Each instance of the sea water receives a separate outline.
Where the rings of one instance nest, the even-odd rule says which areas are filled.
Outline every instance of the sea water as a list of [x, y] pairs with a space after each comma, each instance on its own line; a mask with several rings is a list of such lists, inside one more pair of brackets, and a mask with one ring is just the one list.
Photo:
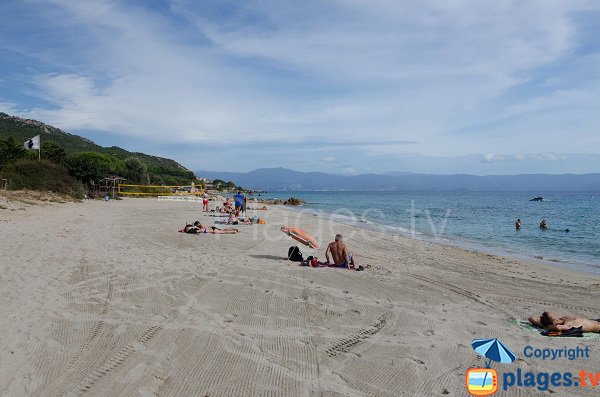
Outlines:
[[[445, 192], [274, 192], [261, 195], [265, 198], [282, 198], [297, 197], [307, 201], [300, 210], [315, 212], [339, 221], [369, 228], [379, 228], [386, 231], [503, 255], [539, 260], [600, 274], [600, 193], [533, 193]], [[541, 230], [538, 225], [543, 218], [548, 223], [549, 229]], [[523, 221], [521, 230], [515, 230], [515, 222], [518, 217]], [[529, 201], [536, 196], [543, 196], [545, 201]]]

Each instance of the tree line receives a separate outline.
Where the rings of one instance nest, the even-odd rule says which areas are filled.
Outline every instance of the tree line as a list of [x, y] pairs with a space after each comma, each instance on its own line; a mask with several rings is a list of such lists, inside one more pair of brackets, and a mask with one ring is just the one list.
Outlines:
[[146, 164], [136, 157], [129, 157], [123, 160], [109, 154], [93, 152], [81, 152], [68, 155], [62, 147], [53, 141], [41, 141], [41, 148], [42, 161], [38, 161], [38, 153], [34, 150], [26, 150], [21, 143], [11, 137], [0, 141], [0, 178], [7, 179], [11, 189], [49, 190], [59, 193], [65, 193], [82, 197], [86, 188], [89, 188], [108, 175], [115, 175], [127, 178], [128, 182], [138, 184], [148, 184], [150, 180]]

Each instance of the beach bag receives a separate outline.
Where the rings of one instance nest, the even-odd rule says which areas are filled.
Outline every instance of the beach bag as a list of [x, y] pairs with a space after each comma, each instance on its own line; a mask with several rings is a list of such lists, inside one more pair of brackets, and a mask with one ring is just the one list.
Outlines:
[[288, 253], [288, 260], [296, 262], [301, 262], [303, 261], [303, 257], [298, 247], [297, 246], [293, 246], [289, 248]]

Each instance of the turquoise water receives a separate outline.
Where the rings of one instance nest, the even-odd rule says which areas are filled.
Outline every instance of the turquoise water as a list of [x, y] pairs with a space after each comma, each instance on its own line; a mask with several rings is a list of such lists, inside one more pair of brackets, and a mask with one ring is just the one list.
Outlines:
[[[300, 197], [308, 203], [301, 208], [306, 211], [316, 211], [340, 221], [436, 241], [517, 257], [541, 260], [600, 274], [600, 193], [540, 193], [416, 192], [274, 192], [266, 194], [262, 197], [277, 198]], [[524, 225], [520, 231], [515, 231], [514, 222], [520, 217]], [[551, 227], [547, 230], [540, 230], [538, 226], [543, 218]], [[530, 202], [529, 198], [542, 195], [545, 200], [541, 202]]]

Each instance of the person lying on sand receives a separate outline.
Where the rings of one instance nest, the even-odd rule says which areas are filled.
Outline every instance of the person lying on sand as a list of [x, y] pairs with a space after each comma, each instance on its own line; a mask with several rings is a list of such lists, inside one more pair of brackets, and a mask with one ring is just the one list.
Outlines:
[[529, 317], [528, 319], [532, 325], [541, 328], [552, 331], [567, 331], [573, 328], [577, 328], [581, 327], [583, 332], [596, 333], [600, 333], [600, 319], [594, 320], [588, 319], [581, 317], [569, 316], [561, 317], [557, 312], [546, 311], [542, 313], [541, 317]]
[[237, 217], [232, 212], [229, 217], [226, 223], [228, 224], [237, 225], [239, 224], [248, 225], [256, 223], [264, 224], [265, 222], [259, 218], [255, 217], [252, 218], [248, 217]]
[[239, 232], [239, 230], [234, 228], [220, 229], [216, 227], [212, 227], [208, 228], [197, 221], [192, 225], [188, 224], [184, 227], [183, 232], [190, 234], [235, 234]]
[[234, 213], [231, 213], [227, 221], [227, 224], [237, 225], [240, 224], [248, 225], [253, 223], [252, 219], [248, 217], [236, 217]]
[[200, 233], [219, 234], [235, 234], [239, 232], [239, 230], [235, 228], [230, 228], [220, 229], [214, 226], [208, 227], [207, 226], [202, 224], [198, 221], [194, 222], [194, 227], [198, 228], [202, 232]]
[[354, 258], [350, 252], [348, 252], [347, 248], [343, 242], [343, 238], [341, 234], [337, 234], [335, 237], [335, 241], [329, 244], [326, 251], [326, 263], [331, 263], [330, 260], [329, 254], [331, 254], [333, 261], [333, 266], [338, 267], [346, 267], [350, 269], [354, 269], [355, 265]]

